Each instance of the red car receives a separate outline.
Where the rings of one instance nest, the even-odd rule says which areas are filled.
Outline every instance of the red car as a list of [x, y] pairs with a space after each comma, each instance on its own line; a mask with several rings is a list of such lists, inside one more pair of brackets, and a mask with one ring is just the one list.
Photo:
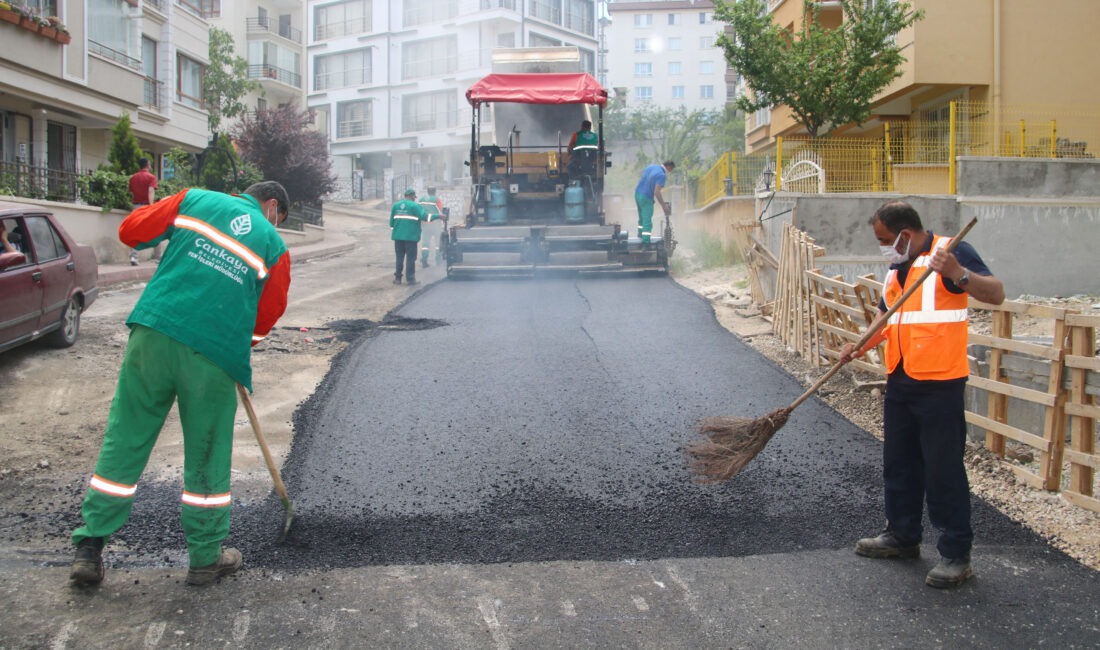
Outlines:
[[[56, 347], [69, 347], [77, 340], [81, 312], [93, 303], [97, 295], [98, 267], [93, 247], [76, 243], [62, 227], [56, 217], [46, 209], [31, 205], [0, 201], [0, 222], [3, 232], [0, 239], [0, 352], [42, 337], [47, 337], [46, 342]], [[5, 237], [10, 244], [2, 244]]]

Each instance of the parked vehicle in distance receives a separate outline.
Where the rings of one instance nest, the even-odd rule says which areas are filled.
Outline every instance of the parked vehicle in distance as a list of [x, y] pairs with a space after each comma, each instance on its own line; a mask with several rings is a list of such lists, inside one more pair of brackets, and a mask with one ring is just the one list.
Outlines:
[[81, 313], [93, 303], [97, 296], [98, 265], [93, 248], [75, 242], [49, 210], [33, 205], [0, 201], [0, 221], [14, 250], [0, 249], [0, 352], [43, 337], [47, 343], [56, 347], [70, 347], [78, 337]]

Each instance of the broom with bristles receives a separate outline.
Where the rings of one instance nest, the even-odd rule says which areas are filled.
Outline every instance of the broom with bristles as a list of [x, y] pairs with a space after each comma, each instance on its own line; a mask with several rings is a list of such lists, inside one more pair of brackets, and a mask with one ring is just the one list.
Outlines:
[[[762, 417], [753, 419], [731, 416], [717, 416], [705, 418], [698, 423], [697, 430], [707, 438], [687, 449], [692, 471], [699, 476], [699, 481], [705, 483], [726, 481], [736, 475], [759, 454], [777, 431], [785, 425], [792, 411], [805, 401], [824, 385], [846, 363], [839, 359], [828, 371], [790, 405], [777, 409]], [[860, 350], [876, 335], [891, 317], [934, 271], [929, 265], [919, 277], [882, 316], [876, 319], [877, 325], [867, 331], [855, 345], [855, 350]], [[978, 220], [974, 218], [947, 244], [946, 251], [951, 253]]]

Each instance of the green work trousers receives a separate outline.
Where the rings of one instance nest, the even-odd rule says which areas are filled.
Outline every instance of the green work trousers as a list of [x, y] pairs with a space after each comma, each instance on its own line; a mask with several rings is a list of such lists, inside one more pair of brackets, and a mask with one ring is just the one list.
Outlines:
[[656, 199], [643, 196], [642, 194], [636, 192], [635, 197], [639, 218], [638, 226], [639, 230], [639, 237], [647, 244], [650, 240], [652, 232], [652, 221]]
[[222, 369], [192, 349], [155, 330], [137, 324], [131, 331], [94, 476], [82, 506], [83, 525], [71, 534], [74, 545], [89, 537], [108, 537], [125, 524], [131, 511], [136, 485], [173, 403], [177, 400], [184, 441], [184, 488], [182, 500], [182, 524], [186, 537], [191, 567], [201, 567], [216, 563], [220, 558], [222, 541], [228, 536], [230, 521], [230, 477], [233, 431], [237, 402], [234, 380]]

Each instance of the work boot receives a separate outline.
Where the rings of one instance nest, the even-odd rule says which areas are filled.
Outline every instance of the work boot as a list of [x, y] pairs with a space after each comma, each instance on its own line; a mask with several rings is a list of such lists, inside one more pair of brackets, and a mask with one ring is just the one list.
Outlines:
[[920, 554], [920, 547], [918, 543], [904, 541], [897, 537], [893, 530], [888, 528], [876, 537], [862, 538], [857, 541], [855, 549], [856, 554], [866, 557], [877, 558], [917, 558]]
[[960, 585], [973, 575], [969, 557], [957, 558], [946, 558], [942, 557], [936, 565], [926, 576], [926, 584], [932, 587], [941, 589], [954, 587]]
[[408, 285], [415, 285], [419, 284], [419, 281], [409, 278], [406, 283]]
[[205, 586], [213, 583], [223, 576], [229, 575], [237, 571], [243, 563], [243, 556], [236, 548], [223, 548], [218, 562], [204, 567], [190, 567], [186, 579], [187, 584], [195, 586]]
[[393, 281], [393, 284], [398, 285], [402, 284], [401, 277], [396, 275]]
[[70, 580], [80, 587], [97, 585], [103, 580], [105, 573], [102, 560], [102, 551], [104, 544], [104, 539], [99, 537], [89, 537], [82, 540], [78, 543], [74, 560], [71, 567]]

